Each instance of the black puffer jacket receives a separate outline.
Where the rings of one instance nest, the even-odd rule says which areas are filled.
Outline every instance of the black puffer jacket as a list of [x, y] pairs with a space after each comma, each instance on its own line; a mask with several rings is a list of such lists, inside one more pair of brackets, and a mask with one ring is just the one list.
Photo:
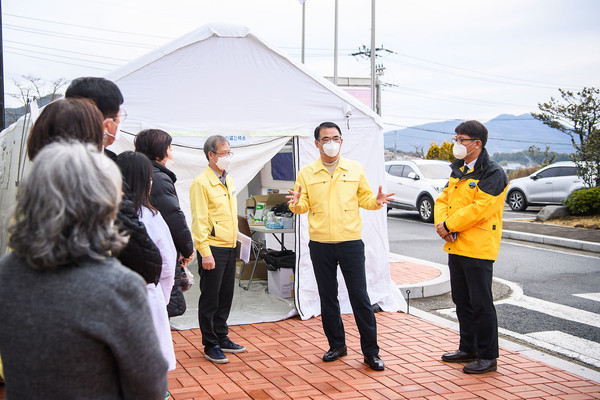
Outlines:
[[[194, 248], [193, 240], [183, 212], [180, 207], [174, 184], [177, 179], [174, 173], [164, 166], [156, 161], [152, 161], [154, 168], [153, 182], [150, 195], [151, 199], [151, 203], [161, 214], [168, 226], [174, 243], [179, 255], [189, 257], [193, 254]], [[186, 308], [185, 299], [181, 290], [180, 284], [181, 268], [178, 263], [176, 267], [175, 280], [169, 303], [167, 307], [168, 311], [170, 317], [181, 315], [185, 312]]]
[[147, 283], [152, 283], [157, 284], [160, 277], [162, 266], [162, 258], [159, 250], [149, 236], [143, 223], [140, 221], [129, 194], [129, 189], [126, 183], [123, 181], [123, 190], [124, 194], [120, 205], [116, 223], [120, 231], [125, 233], [129, 236], [129, 240], [127, 244], [117, 256], [120, 262], [125, 266], [131, 269], [141, 275]]

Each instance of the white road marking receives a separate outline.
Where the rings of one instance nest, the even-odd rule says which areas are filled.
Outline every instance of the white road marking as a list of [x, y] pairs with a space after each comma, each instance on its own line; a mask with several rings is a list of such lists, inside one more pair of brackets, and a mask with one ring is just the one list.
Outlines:
[[558, 347], [576, 353], [584, 355], [589, 360], [586, 360], [596, 366], [600, 365], [600, 344], [592, 341], [575, 336], [559, 331], [544, 331], [525, 334], [529, 337]]
[[600, 293], [582, 293], [580, 294], [573, 294], [573, 296], [575, 296], [586, 299], [600, 302]]
[[595, 327], [600, 329], [600, 314], [594, 313], [568, 306], [551, 302], [544, 300], [531, 297], [525, 295], [518, 299], [510, 299], [503, 304], [510, 304], [549, 315], [554, 317], [563, 319]]

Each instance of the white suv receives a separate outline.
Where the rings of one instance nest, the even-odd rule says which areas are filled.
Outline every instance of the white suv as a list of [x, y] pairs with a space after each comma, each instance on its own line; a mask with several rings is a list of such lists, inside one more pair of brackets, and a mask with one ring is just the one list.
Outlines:
[[388, 211], [393, 208], [418, 211], [420, 219], [425, 222], [433, 222], [435, 201], [447, 183], [451, 173], [450, 163], [446, 161], [434, 160], [401, 160], [389, 161], [385, 163], [387, 190], [389, 193], [395, 192], [394, 199], [388, 206]]
[[584, 181], [577, 176], [577, 168], [574, 162], [565, 161], [551, 164], [526, 177], [514, 179], [509, 183], [506, 202], [514, 211], [523, 211], [530, 205], [560, 204], [575, 190], [586, 187]]

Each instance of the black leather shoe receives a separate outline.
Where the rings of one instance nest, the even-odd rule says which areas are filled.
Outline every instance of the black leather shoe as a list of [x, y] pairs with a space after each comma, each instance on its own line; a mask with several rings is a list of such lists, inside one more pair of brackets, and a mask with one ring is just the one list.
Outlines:
[[451, 362], [455, 363], [462, 362], [469, 362], [477, 360], [477, 355], [472, 353], [469, 353], [459, 350], [456, 351], [451, 353], [446, 353], [442, 355], [441, 359], [446, 362]]
[[481, 374], [497, 370], [497, 359], [486, 360], [482, 359], [477, 359], [477, 360], [468, 364], [463, 367], [463, 372], [469, 374]]
[[369, 365], [369, 366], [372, 370], [376, 370], [379, 371], [384, 370], [384, 362], [376, 355], [373, 355], [369, 356], [365, 356], [364, 358], [364, 362]]
[[332, 348], [324, 354], [323, 359], [322, 357], [323, 361], [328, 362], [337, 360], [339, 357], [346, 356], [347, 354], [347, 346], [341, 346], [343, 347], [336, 348]]

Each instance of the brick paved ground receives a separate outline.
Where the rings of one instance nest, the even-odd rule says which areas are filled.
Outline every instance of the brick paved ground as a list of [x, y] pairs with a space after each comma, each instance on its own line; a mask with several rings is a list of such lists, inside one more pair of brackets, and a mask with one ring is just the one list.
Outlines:
[[[386, 371], [371, 371], [363, 362], [356, 328], [351, 314], [342, 316], [347, 330], [348, 356], [331, 363], [322, 363], [321, 358], [328, 346], [322, 333], [320, 318], [303, 321], [297, 318], [273, 323], [231, 326], [229, 337], [247, 347], [248, 352], [237, 355], [228, 355], [230, 363], [217, 366], [204, 359], [199, 329], [172, 332], [179, 367], [169, 375], [169, 388], [175, 400], [194, 399], [362, 399], [570, 399], [600, 399], [600, 383], [593, 382], [501, 348], [498, 371], [479, 376], [472, 376], [461, 373], [462, 364], [446, 364], [439, 360], [441, 353], [455, 349], [458, 338], [457, 332], [404, 313], [377, 313], [380, 355], [386, 364]], [[0, 387], [0, 399], [5, 399], [4, 390]]]
[[344, 315], [349, 349], [348, 356], [331, 363], [322, 362], [321, 357], [328, 347], [322, 332], [320, 318], [315, 318], [305, 321], [294, 319], [278, 322], [235, 326], [231, 327], [231, 338], [247, 347], [248, 352], [237, 355], [228, 355], [231, 363], [217, 366], [204, 359], [198, 330], [183, 331], [173, 334], [179, 366], [169, 377], [169, 388], [175, 400], [192, 399], [367, 399], [522, 399], [589, 399], [600, 398], [600, 385], [513, 352], [501, 349], [498, 371], [479, 376], [472, 376], [461, 373], [462, 364], [446, 364], [439, 360], [441, 353], [455, 349], [458, 338], [457, 333], [413, 316], [401, 313], [377, 313], [378, 333], [381, 349], [380, 355], [386, 364], [386, 370], [381, 372], [372, 371], [363, 363], [356, 329], [351, 315]]
[[424, 282], [438, 277], [441, 273], [439, 270], [433, 267], [415, 263], [408, 261], [401, 261], [397, 262], [390, 262], [390, 274], [393, 282], [400, 285], [403, 284], [410, 284]]

